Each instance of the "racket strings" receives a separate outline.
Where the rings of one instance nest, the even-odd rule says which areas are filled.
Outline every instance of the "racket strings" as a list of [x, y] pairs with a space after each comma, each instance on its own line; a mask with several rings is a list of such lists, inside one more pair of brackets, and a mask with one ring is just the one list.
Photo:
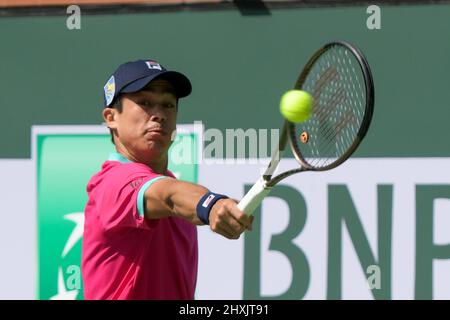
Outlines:
[[[349, 123], [353, 123], [357, 125], [353, 126], [350, 126], [346, 133], [351, 130], [353, 134], [357, 134], [358, 125], [356, 122], [357, 120], [353, 114], [349, 111], [344, 114], [344, 116], [339, 119], [334, 128], [330, 126], [326, 132], [323, 132], [324, 139], [322, 140], [327, 141], [335, 141], [335, 138], [340, 134], [343, 129], [347, 127]], [[319, 146], [322, 147], [324, 146]]]
[[[334, 130], [330, 127], [328, 131], [324, 135], [323, 141], [322, 141], [320, 146], [318, 146], [318, 149], [325, 150], [321, 153], [325, 156], [331, 151], [334, 146], [337, 152], [336, 156], [346, 151], [347, 147], [344, 143], [340, 144], [336, 142], [336, 137], [338, 137], [343, 128], [345, 128], [348, 124], [348, 120], [351, 118], [347, 118], [343, 117], [345, 118], [340, 119], [336, 126]], [[329, 143], [327, 142], [332, 141], [336, 144]], [[355, 130], [352, 130], [352, 133], [355, 134]], [[348, 133], [351, 129], [345, 132]], [[350, 127], [353, 128], [353, 126]]]
[[301, 146], [303, 158], [308, 158], [307, 162], [314, 167], [319, 168], [328, 166], [346, 153], [356, 139], [364, 114], [366, 96], [365, 87], [363, 89], [364, 77], [359, 63], [350, 50], [342, 46], [333, 46], [323, 53], [314, 64], [304, 82], [302, 89], [312, 93], [314, 98], [313, 113], [311, 119], [296, 128], [295, 138], [298, 139], [300, 133], [305, 131], [309, 134], [310, 140]]
[[[323, 132], [323, 138], [319, 145], [316, 149], [320, 150], [322, 158], [313, 165], [319, 167], [323, 167], [334, 161], [345, 153], [353, 139], [357, 135], [358, 126], [348, 125], [355, 121], [355, 117], [351, 114], [347, 114], [347, 115], [339, 119], [333, 128], [330, 126], [326, 132]], [[348, 130], [345, 130], [344, 133], [347, 137], [347, 139], [344, 139], [343, 135], [340, 135], [343, 129], [348, 127]], [[335, 157], [329, 157], [323, 158], [323, 157], [331, 154]], [[341, 138], [341, 141], [337, 140]]]

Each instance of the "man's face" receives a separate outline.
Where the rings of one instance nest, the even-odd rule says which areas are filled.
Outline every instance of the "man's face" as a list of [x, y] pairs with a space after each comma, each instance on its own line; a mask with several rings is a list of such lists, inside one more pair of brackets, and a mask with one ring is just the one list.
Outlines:
[[122, 112], [120, 113], [115, 110], [114, 119], [114, 123], [108, 125], [117, 132], [116, 140], [116, 145], [120, 144], [136, 157], [143, 159], [149, 159], [153, 157], [158, 157], [166, 153], [172, 142], [172, 133], [176, 130], [177, 99], [175, 95], [173, 86], [167, 80], [154, 80], [141, 91], [134, 93], [124, 94], [122, 100]]

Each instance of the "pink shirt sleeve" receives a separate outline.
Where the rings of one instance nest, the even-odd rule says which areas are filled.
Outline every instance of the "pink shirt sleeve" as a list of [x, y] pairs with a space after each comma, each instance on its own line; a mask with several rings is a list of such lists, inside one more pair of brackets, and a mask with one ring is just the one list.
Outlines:
[[99, 217], [105, 231], [109, 231], [119, 228], [140, 228], [149, 229], [157, 224], [158, 220], [150, 220], [144, 218], [144, 191], [155, 181], [168, 177], [163, 175], [155, 173], [149, 168], [144, 165], [135, 163], [117, 165], [106, 175], [101, 183], [101, 191], [98, 195], [96, 204], [98, 209]]

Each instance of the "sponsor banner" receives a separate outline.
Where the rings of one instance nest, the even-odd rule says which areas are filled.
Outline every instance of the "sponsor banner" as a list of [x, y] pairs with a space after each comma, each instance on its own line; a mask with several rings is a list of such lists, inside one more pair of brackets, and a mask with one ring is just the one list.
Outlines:
[[[101, 164], [107, 159], [110, 152], [114, 151], [114, 147], [110, 140], [110, 135], [106, 128], [101, 126], [39, 126], [33, 128], [33, 158], [36, 164], [37, 186], [36, 190], [37, 200], [37, 247], [38, 265], [37, 288], [38, 299], [83, 299], [83, 290], [81, 274], [81, 241], [84, 223], [84, 208], [87, 200], [86, 185], [91, 176], [100, 170]], [[190, 155], [192, 159], [191, 163], [170, 164], [169, 168], [178, 178], [193, 182], [197, 182], [198, 169], [196, 163], [198, 144], [201, 140], [191, 126], [180, 125], [178, 129], [178, 136], [172, 147], [176, 148], [178, 141], [188, 141], [193, 151]]]
[[[450, 224], [450, 158], [352, 158], [340, 167], [327, 172], [301, 173], [288, 178], [273, 189], [260, 208], [256, 210], [253, 230], [237, 241], [230, 241], [213, 234], [207, 227], [199, 228], [200, 254], [200, 274], [197, 290], [197, 298], [202, 299], [443, 299], [450, 299], [450, 235], [448, 231]], [[222, 165], [210, 166], [202, 165], [200, 169], [200, 181], [214, 191], [240, 199], [258, 178], [263, 167], [256, 165]], [[279, 171], [284, 171], [297, 165], [290, 159], [281, 161]]]
[[[199, 271], [196, 299], [444, 299], [450, 299], [450, 235], [448, 231], [450, 221], [450, 158], [352, 158], [342, 166], [331, 171], [318, 173], [303, 173], [290, 177], [274, 188], [269, 196], [256, 211], [253, 231], [235, 241], [228, 240], [212, 232], [207, 226], [199, 227]], [[113, 147], [104, 128], [94, 127], [71, 126], [67, 127], [34, 127], [33, 132], [35, 148], [33, 154], [37, 176], [38, 252], [38, 299], [83, 299], [80, 260], [83, 210], [87, 199], [85, 187], [90, 176], [96, 172]], [[264, 161], [250, 161], [233, 164], [195, 161], [201, 158], [202, 132], [187, 126], [178, 141], [191, 142], [192, 165], [185, 161], [170, 167], [181, 179], [202, 183], [212, 191], [240, 199], [262, 173]], [[281, 160], [279, 172], [296, 166], [294, 159]], [[180, 148], [178, 157], [185, 159], [185, 148]]]

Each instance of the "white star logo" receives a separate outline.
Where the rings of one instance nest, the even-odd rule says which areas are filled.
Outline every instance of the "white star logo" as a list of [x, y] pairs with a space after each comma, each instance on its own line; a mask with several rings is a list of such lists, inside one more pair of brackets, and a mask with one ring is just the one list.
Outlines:
[[[61, 257], [64, 258], [67, 254], [75, 245], [82, 238], [84, 225], [84, 212], [76, 212], [64, 215], [64, 218], [71, 221], [75, 223], [75, 227], [73, 228], [72, 232], [69, 237], [62, 252]], [[75, 300], [80, 290], [67, 290], [64, 280], [63, 271], [60, 265], [58, 269], [58, 275], [57, 294], [49, 298], [52, 300]]]
[[76, 225], [73, 230], [67, 241], [63, 251], [62, 254], [63, 259], [65, 256], [82, 237], [83, 233], [84, 223], [84, 213], [82, 212], [77, 212], [75, 213], [70, 213], [63, 216], [67, 220], [73, 221]]

